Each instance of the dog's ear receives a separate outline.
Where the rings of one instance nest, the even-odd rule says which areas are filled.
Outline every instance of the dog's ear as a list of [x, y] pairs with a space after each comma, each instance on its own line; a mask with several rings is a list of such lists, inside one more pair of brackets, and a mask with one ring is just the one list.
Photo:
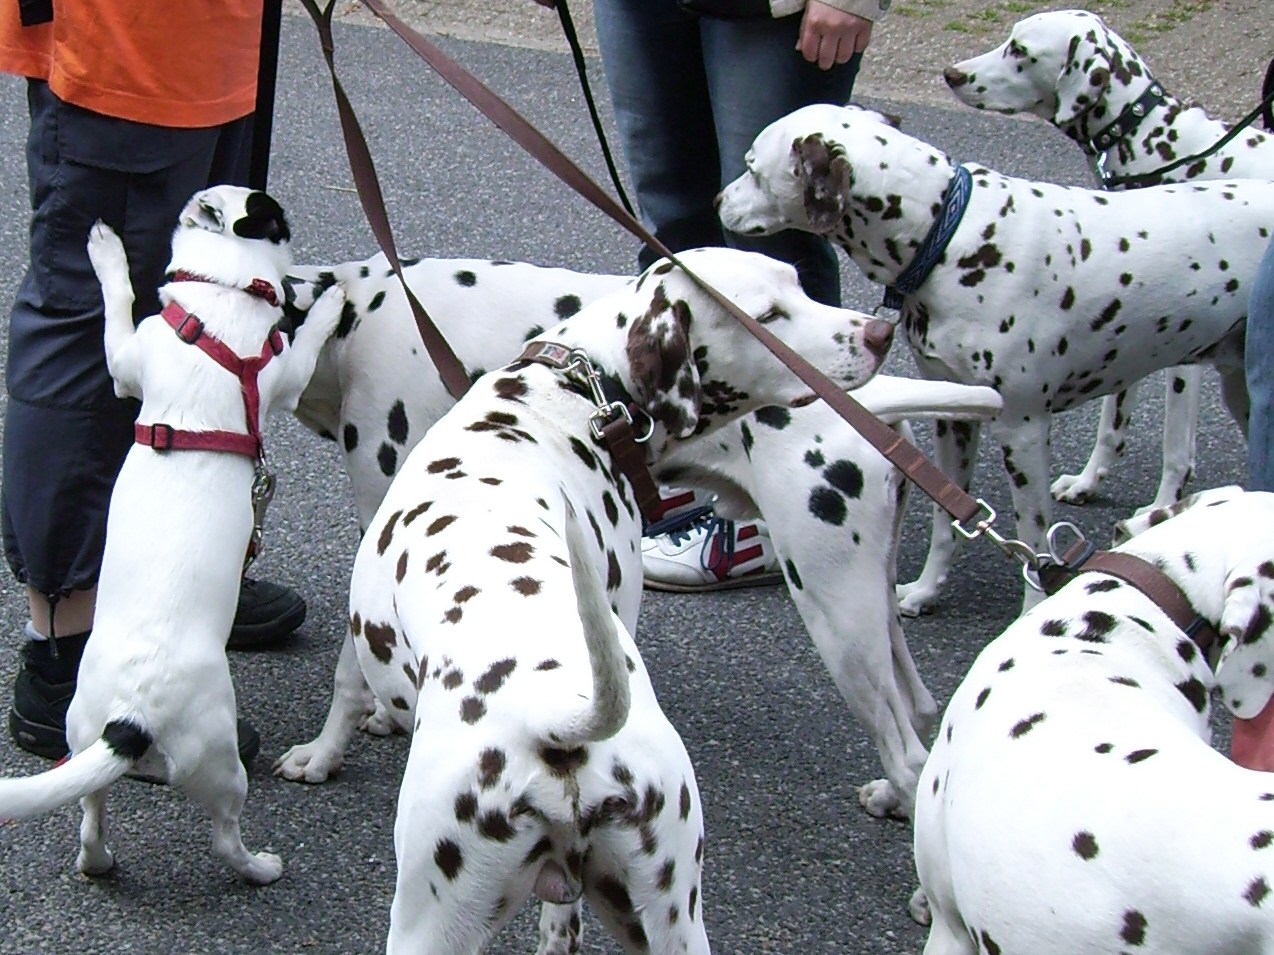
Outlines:
[[290, 241], [290, 228], [280, 204], [265, 192], [253, 191], [247, 195], [245, 202], [245, 214], [233, 222], [234, 235], [250, 239], [265, 240], [276, 244]]
[[1149, 529], [1190, 508], [1220, 504], [1244, 493], [1242, 487], [1235, 485], [1230, 485], [1205, 490], [1192, 494], [1166, 507], [1149, 510], [1116, 523], [1113, 534], [1112, 546], [1118, 546]]
[[826, 233], [835, 229], [844, 215], [846, 200], [854, 179], [843, 149], [839, 144], [828, 142], [820, 132], [794, 140], [792, 148], [793, 171], [802, 189], [804, 210], [811, 227], [817, 232]]
[[181, 226], [221, 234], [225, 232], [225, 211], [222, 197], [214, 190], [205, 190], [192, 197], [183, 210], [180, 222]]
[[1112, 67], [1107, 50], [1106, 32], [1094, 26], [1082, 34], [1072, 36], [1064, 64], [1056, 85], [1058, 101], [1052, 122], [1059, 126], [1064, 126], [1079, 119], [1104, 97], [1110, 85]]
[[1237, 718], [1252, 719], [1262, 712], [1274, 691], [1274, 561], [1266, 560], [1255, 567], [1239, 568], [1228, 575], [1220, 625], [1223, 648], [1222, 658], [1217, 670], [1217, 682], [1222, 692], [1225, 705]]
[[[649, 309], [631, 324], [626, 346], [627, 358], [638, 401], [653, 419], [664, 424], [670, 434], [683, 439], [694, 434], [698, 424], [702, 396], [701, 383], [690, 340], [692, 317], [689, 305], [683, 300], [669, 301], [663, 282], [654, 287]], [[666, 262], [651, 267], [656, 272], [669, 266]]]

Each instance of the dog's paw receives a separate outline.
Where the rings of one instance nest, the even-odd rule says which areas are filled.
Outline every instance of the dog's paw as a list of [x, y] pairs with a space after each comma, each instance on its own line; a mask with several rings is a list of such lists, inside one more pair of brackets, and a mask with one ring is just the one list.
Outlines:
[[390, 716], [384, 705], [377, 699], [374, 712], [364, 717], [360, 722], [360, 729], [372, 735], [385, 737], [394, 734], [398, 729], [397, 725]]
[[102, 876], [109, 872], [114, 866], [115, 861], [111, 851], [107, 846], [103, 845], [92, 851], [82, 845], [77, 858], [77, 869], [84, 875], [88, 877]]
[[278, 880], [282, 876], [284, 867], [281, 857], [276, 854], [263, 851], [249, 855], [249, 864], [240, 871], [240, 875], [251, 884], [261, 886], [270, 884]]
[[1091, 476], [1086, 472], [1076, 475], [1065, 474], [1058, 477], [1050, 486], [1050, 492], [1055, 500], [1065, 503], [1074, 504], [1082, 504], [1091, 500], [1105, 475], [1104, 469], [1098, 471], [1095, 477]]
[[909, 817], [902, 808], [902, 801], [892, 784], [885, 778], [870, 781], [858, 788], [858, 797], [860, 804], [869, 815], [878, 818], [890, 818], [905, 820]]
[[87, 247], [89, 259], [99, 280], [104, 286], [121, 280], [128, 281], [128, 266], [126, 253], [121, 238], [107, 225], [99, 219], [90, 229]]
[[341, 768], [344, 759], [340, 752], [335, 752], [317, 740], [311, 743], [294, 745], [276, 761], [273, 768], [274, 774], [291, 781], [315, 784], [325, 782]]
[[906, 584], [900, 584], [896, 586], [896, 593], [898, 600], [900, 613], [905, 617], [913, 617], [932, 612], [937, 606], [940, 590], [919, 581]]
[[921, 887], [916, 889], [908, 901], [908, 910], [913, 921], [922, 926], [929, 926], [932, 922], [932, 914], [925, 890]]
[[309, 310], [304, 321], [298, 330], [298, 336], [314, 335], [318, 337], [319, 342], [325, 342], [337, 328], [346, 304], [346, 296], [342, 285], [336, 284], [326, 290]]

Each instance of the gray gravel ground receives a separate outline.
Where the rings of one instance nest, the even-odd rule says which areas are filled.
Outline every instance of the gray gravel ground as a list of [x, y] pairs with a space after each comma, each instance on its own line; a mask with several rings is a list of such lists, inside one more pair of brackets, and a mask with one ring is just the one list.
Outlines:
[[[281, 852], [287, 869], [281, 882], [259, 890], [240, 885], [210, 854], [207, 818], [173, 791], [123, 782], [110, 797], [117, 867], [111, 877], [89, 883], [74, 873], [77, 814], [70, 809], [0, 829], [0, 953], [351, 953], [383, 950], [394, 877], [392, 833], [396, 792], [408, 741], [359, 738], [337, 780], [318, 789], [282, 782], [268, 773], [272, 758], [322, 725], [341, 633], [346, 581], [358, 537], [350, 497], [334, 448], [282, 417], [273, 421], [270, 438], [282, 477], [259, 573], [298, 587], [310, 603], [309, 621], [280, 651], [231, 656], [242, 710], [260, 729], [264, 740], [243, 819], [247, 842]], [[684, 737], [699, 774], [708, 834], [703, 914], [717, 952], [919, 952], [925, 937], [904, 911], [914, 880], [906, 825], [869, 819], [857, 806], [855, 787], [879, 774], [877, 759], [820, 665], [785, 590], [768, 588], [702, 596], [647, 595], [638, 639], [665, 709]], [[437, 80], [385, 31], [341, 24], [336, 33], [346, 82], [367, 127], [404, 254], [492, 256], [603, 271], [628, 270], [636, 252], [630, 239], [535, 165]], [[272, 190], [291, 214], [299, 263], [363, 258], [375, 248], [352, 191], [317, 45], [307, 21], [286, 21]], [[946, 700], [978, 649], [1013, 617], [1021, 593], [1013, 568], [986, 546], [968, 549], [940, 612], [906, 625], [913, 653], [938, 700]], [[1086, 182], [1079, 154], [1050, 128], [956, 110], [874, 101], [902, 114], [905, 129], [966, 158], [1018, 175], [1068, 183]], [[545, 129], [597, 176], [601, 171], [568, 59], [558, 53], [446, 40], [443, 45]], [[24, 100], [19, 83], [0, 82], [0, 301], [9, 301], [25, 264]], [[1136, 416], [1130, 453], [1097, 505], [1059, 510], [1104, 540], [1112, 523], [1152, 497], [1158, 476], [1160, 408], [1153, 386]], [[1197, 488], [1242, 480], [1244, 452], [1236, 429], [1219, 409], [1210, 377], [1201, 424]], [[1095, 405], [1064, 417], [1053, 436], [1057, 467], [1077, 468], [1086, 456], [1096, 422]], [[0, 645], [0, 682], [10, 685], [24, 610], [20, 589], [0, 576], [0, 626], [16, 637]], [[919, 570], [927, 537], [927, 508], [913, 499], [901, 575], [908, 580]], [[537, 937], [529, 910], [492, 945], [497, 953], [533, 951]], [[1006, 485], [992, 456], [984, 452], [977, 485], [1007, 511]], [[16, 750], [0, 737], [0, 765], [6, 773], [32, 773], [47, 765]], [[847, 303], [870, 309], [879, 297], [846, 265]], [[589, 949], [618, 951], [593, 922]], [[907, 374], [910, 364], [899, 349], [893, 369]]]

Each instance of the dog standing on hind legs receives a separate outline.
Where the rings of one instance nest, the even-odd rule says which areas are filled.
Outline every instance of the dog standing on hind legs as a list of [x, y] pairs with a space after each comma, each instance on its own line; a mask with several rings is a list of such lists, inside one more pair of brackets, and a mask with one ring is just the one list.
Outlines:
[[86, 876], [104, 874], [115, 862], [107, 843], [106, 799], [109, 786], [128, 771], [176, 785], [212, 814], [214, 852], [250, 884], [269, 884], [282, 875], [282, 862], [276, 854], [249, 852], [240, 837], [239, 818], [247, 792], [247, 775], [237, 752], [235, 696], [225, 652], [254, 521], [251, 494], [261, 456], [259, 421], [271, 408], [294, 408], [345, 300], [338, 286], [317, 302], [289, 345], [277, 329], [289, 256], [289, 228], [279, 203], [260, 191], [222, 186], [197, 193], [184, 208], [174, 235], [168, 283], [159, 291], [164, 310], [133, 327], [133, 291], [123, 243], [101, 222], [89, 235], [89, 256], [101, 283], [105, 308], [104, 354], [118, 396], [142, 399], [136, 437], [113, 488], [92, 634], [86, 646], [66, 721], [70, 760], [36, 777], [0, 779], [0, 817], [17, 818], [42, 813], [79, 797], [84, 813], [78, 867]]

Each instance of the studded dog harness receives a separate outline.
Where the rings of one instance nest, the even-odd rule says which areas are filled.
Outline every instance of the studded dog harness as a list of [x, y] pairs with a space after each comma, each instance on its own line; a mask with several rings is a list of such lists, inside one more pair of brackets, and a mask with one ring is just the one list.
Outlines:
[[[196, 431], [176, 429], [165, 423], [143, 424], [135, 422], [135, 442], [161, 452], [173, 450], [202, 450], [236, 454], [253, 460], [255, 473], [252, 491], [254, 526], [245, 560], [244, 569], [259, 554], [266, 508], [273, 494], [276, 477], [266, 469], [264, 447], [260, 424], [260, 397], [258, 378], [262, 369], [283, 350], [283, 338], [277, 326], [271, 328], [259, 356], [242, 359], [223, 342], [207, 332], [201, 320], [174, 301], [165, 306], [160, 314], [184, 343], [196, 346], [220, 366], [239, 379], [247, 428], [246, 433], [221, 430]], [[254, 279], [243, 291], [277, 306], [278, 299], [273, 287], [264, 279]], [[180, 271], [171, 276], [173, 281], [214, 281], [202, 276]]]

